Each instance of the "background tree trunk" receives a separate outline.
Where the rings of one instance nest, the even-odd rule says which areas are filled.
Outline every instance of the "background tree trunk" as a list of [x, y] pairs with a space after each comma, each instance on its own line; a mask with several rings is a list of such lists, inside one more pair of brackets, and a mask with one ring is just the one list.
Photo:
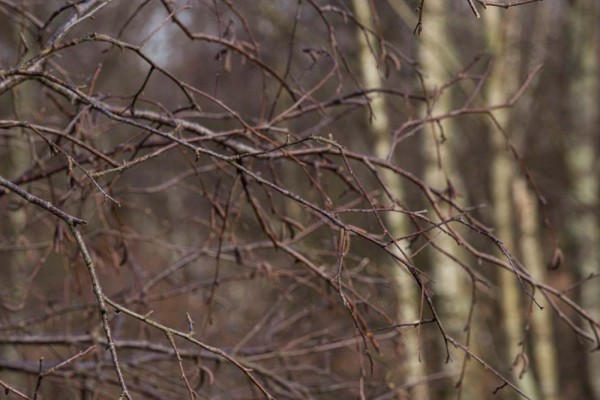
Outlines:
[[[518, 14], [492, 9], [486, 11], [485, 17], [488, 46], [494, 58], [494, 64], [487, 85], [487, 100], [492, 104], [504, 104], [517, 89], [520, 66], [520, 51], [518, 44], [520, 33]], [[524, 325], [523, 316], [524, 308], [521, 302], [521, 287], [512, 271], [501, 269], [499, 275], [503, 329], [505, 333], [505, 362], [510, 365], [514, 379], [526, 394], [539, 399], [538, 391], [531, 370], [527, 371], [520, 380], [519, 376], [525, 365], [523, 358], [519, 356], [524, 350]], [[491, 187], [495, 232], [496, 236], [503, 242], [506, 249], [510, 252], [515, 251], [514, 227], [511, 189], [515, 174], [513, 160], [504, 136], [495, 125], [490, 124], [493, 157], [491, 165]], [[502, 128], [508, 129], [510, 123], [509, 112], [502, 110], [493, 113]], [[505, 390], [505, 396], [512, 397], [518, 396]]]
[[[440, 231], [431, 236], [435, 244], [442, 252], [430, 246], [429, 252], [435, 284], [434, 288], [436, 303], [439, 315], [443, 318], [449, 334], [461, 342], [466, 342], [467, 337], [465, 329], [469, 312], [471, 297], [467, 295], [471, 290], [465, 271], [452, 258], [464, 261], [464, 256], [456, 242], [451, 236]], [[453, 54], [454, 47], [447, 24], [452, 20], [448, 15], [451, 11], [447, 2], [437, 1], [427, 4], [422, 15], [427, 24], [420, 35], [419, 58], [423, 71], [426, 90], [430, 95], [436, 93], [451, 77], [450, 66], [458, 64], [456, 55]], [[424, 176], [428, 184], [437, 189], [444, 190], [456, 196], [456, 201], [460, 202], [459, 196], [465, 191], [460, 173], [455, 166], [454, 142], [455, 138], [455, 124], [451, 118], [442, 121], [430, 123], [422, 133], [422, 148], [425, 164]], [[442, 369], [449, 377], [443, 396], [447, 398], [457, 398], [454, 390], [464, 362], [469, 360], [463, 352], [453, 351], [453, 362], [440, 359]], [[443, 115], [451, 111], [453, 107], [452, 94], [448, 91], [437, 94], [424, 111], [429, 116]], [[461, 383], [462, 399], [481, 398], [481, 393], [477, 394], [480, 387], [473, 378], [477, 373], [470, 364]], [[476, 336], [474, 321], [470, 326], [470, 337]], [[430, 218], [436, 214], [430, 209]], [[445, 219], [455, 216], [449, 213]], [[476, 348], [471, 342], [471, 349]], [[459, 228], [452, 225], [453, 230]], [[438, 224], [443, 221], [433, 221]]]
[[[559, 400], [559, 380], [557, 368], [557, 361], [552, 324], [552, 315], [553, 311], [543, 295], [536, 291], [534, 295], [536, 300], [544, 310], [540, 310], [537, 305], [532, 305], [531, 323], [532, 333], [531, 338], [534, 355], [534, 363], [539, 383], [541, 398], [545, 400]], [[544, 255], [541, 248], [535, 196], [528, 190], [526, 181], [522, 178], [516, 178], [513, 185], [513, 192], [521, 236], [520, 241], [520, 248], [524, 264], [534, 278], [541, 282], [546, 282]]]
[[[405, 378], [399, 383], [410, 387], [411, 399], [420, 400], [426, 400], [430, 398], [428, 389], [426, 369], [425, 364], [420, 355], [421, 348], [420, 344], [419, 329], [407, 329], [403, 333], [404, 366], [398, 369]], [[384, 269], [395, 285], [397, 308], [397, 318], [399, 322], [411, 322], [420, 320], [420, 311], [419, 292], [412, 276], [400, 265], [390, 258]], [[374, 154], [380, 158], [387, 158], [391, 147], [390, 128], [384, 98], [379, 94], [372, 94], [370, 100], [370, 106], [373, 114], [370, 128], [374, 141]], [[377, 60], [377, 53], [373, 54], [372, 49], [378, 49], [374, 41], [370, 41], [370, 46], [368, 40], [363, 31], [358, 31], [360, 68], [365, 89], [383, 87]], [[409, 232], [408, 217], [402, 214], [394, 213], [386, 213], [384, 222], [392, 236], [399, 237]], [[353, 0], [353, 9], [358, 20], [368, 28], [373, 29], [373, 19], [369, 1], [361, 0]], [[404, 189], [400, 178], [386, 169], [382, 175], [388, 187], [400, 203], [404, 204]], [[409, 249], [405, 248], [404, 253], [409, 255]], [[397, 256], [404, 257], [397, 249]]]
[[[2, 273], [6, 280], [2, 287], [1, 298], [3, 305], [14, 311], [22, 311], [27, 291], [28, 275], [31, 270], [31, 264], [27, 258], [27, 251], [10, 251], [2, 256]], [[13, 179], [18, 177], [29, 168], [32, 158], [30, 143], [26, 129], [18, 129], [15, 136], [4, 138], [6, 151], [0, 158], [0, 175]], [[27, 202], [22, 198], [12, 195], [8, 204], [7, 218], [0, 225], [7, 242], [13, 245], [27, 245], [27, 237], [23, 232], [27, 228], [28, 218], [26, 208]], [[38, 96], [38, 82], [28, 81], [20, 84], [12, 90], [12, 105], [14, 113], [22, 120], [32, 121], [37, 107], [36, 100]], [[36, 54], [37, 42], [21, 24], [14, 32], [14, 37], [21, 43], [20, 50], [22, 54], [14, 55], [15, 59], [26, 60]], [[21, 356], [17, 348], [13, 346], [2, 346], [0, 352], [0, 359], [13, 360], [19, 360]], [[24, 376], [11, 374], [9, 380], [21, 384], [25, 383]]]
[[[596, 318], [600, 318], [600, 251], [599, 247], [600, 235], [598, 212], [599, 201], [597, 136], [600, 118], [600, 4], [596, 1], [577, 0], [571, 10], [571, 47], [576, 71], [571, 78], [570, 106], [573, 118], [573, 130], [567, 134], [567, 163], [573, 187], [575, 205], [575, 212], [571, 212], [570, 229], [577, 247], [577, 263], [581, 280], [592, 276], [596, 276], [581, 285], [581, 302]], [[600, 352], [596, 351], [588, 354], [587, 361], [588, 380], [595, 399], [600, 399]]]

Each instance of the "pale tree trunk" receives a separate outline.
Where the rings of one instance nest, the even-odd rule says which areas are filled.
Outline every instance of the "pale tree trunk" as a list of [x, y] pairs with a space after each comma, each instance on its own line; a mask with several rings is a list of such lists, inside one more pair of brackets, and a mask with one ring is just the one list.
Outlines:
[[[552, 321], [552, 312], [544, 296], [539, 291], [536, 295], [536, 300], [544, 309], [540, 310], [537, 306], [533, 306], [530, 322], [531, 329], [529, 334], [533, 353], [533, 365], [536, 372], [540, 398], [547, 400], [557, 400], [559, 395], [559, 383], [556, 348], [553, 342], [554, 335]], [[520, 236], [519, 241], [519, 249], [525, 266], [536, 280], [545, 282], [545, 264], [541, 241], [542, 236], [538, 228], [540, 223], [538, 216], [538, 204], [533, 194], [528, 189], [525, 180], [518, 176], [513, 183], [513, 197], [515, 206]], [[530, 36], [532, 42], [536, 45], [523, 61], [529, 71], [540, 63], [545, 61], [550, 47], [550, 34], [552, 30], [547, 27], [553, 26], [551, 15], [552, 9], [549, 5], [541, 8], [536, 13], [535, 27]], [[513, 114], [513, 122], [510, 131], [513, 144], [520, 152], [524, 151], [524, 145], [527, 134], [527, 120], [534, 98], [535, 87], [540, 81], [530, 84], [527, 91], [522, 95]]]
[[[572, 9], [570, 29], [572, 39], [571, 46], [575, 53], [574, 57], [578, 68], [572, 78], [570, 91], [571, 113], [573, 117], [573, 130], [567, 133], [567, 162], [573, 185], [573, 194], [577, 205], [576, 212], [571, 213], [570, 229], [577, 245], [577, 256], [580, 278], [588, 278], [591, 274], [600, 274], [600, 232], [597, 212], [599, 203], [598, 168], [597, 137], [600, 120], [600, 5], [598, 1], [578, 0]], [[596, 278], [585, 282], [581, 287], [581, 303], [596, 319], [600, 319], [600, 279]], [[600, 352], [590, 352], [587, 358], [587, 367], [589, 384], [595, 399], [600, 400]]]
[[[440, 41], [428, 43], [427, 48], [434, 52], [436, 56], [436, 63], [441, 63], [449, 70], [458, 70], [464, 66], [460, 59], [456, 44], [448, 37], [442, 37]], [[433, 19], [431, 17], [427, 18], [423, 17], [422, 21], [424, 25], [420, 36], [423, 40], [427, 40], [428, 31], [435, 31], [439, 29], [435, 25], [440, 21], [444, 23], [443, 18], [447, 23], [447, 18], [440, 14], [439, 11], [442, 6], [448, 6], [447, 2], [426, 2], [423, 12], [432, 15]], [[388, 0], [389, 5], [393, 8], [395, 12], [408, 27], [414, 28], [418, 22], [418, 16], [415, 9], [410, 3], [405, 0]], [[474, 87], [471, 83], [464, 81], [458, 84], [470, 88]], [[442, 20], [435, 18], [437, 13]], [[444, 7], [450, 12], [450, 7]], [[448, 30], [445, 26], [443, 29]]]
[[[404, 352], [405, 356], [403, 366], [398, 366], [393, 373], [403, 372], [404, 381], [398, 384], [410, 386], [410, 398], [416, 400], [429, 400], [429, 395], [425, 365], [420, 359], [418, 329], [409, 329], [403, 332]], [[419, 320], [420, 312], [419, 291], [413, 278], [403, 267], [390, 258], [385, 268], [387, 275], [394, 281], [397, 304], [397, 319], [402, 322], [413, 322]], [[390, 150], [390, 128], [384, 98], [374, 93], [371, 97], [370, 105], [373, 113], [372, 123], [370, 127], [374, 142], [374, 150], [377, 157], [386, 158]], [[376, 56], [372, 53], [371, 48], [376, 49], [375, 43], [371, 40], [370, 47], [364, 32], [359, 30], [357, 34], [360, 46], [359, 55], [363, 85], [367, 88], [382, 88], [382, 79], [378, 69]], [[403, 215], [386, 213], [384, 221], [390, 233], [396, 238], [409, 232], [408, 218]], [[365, 0], [353, 0], [353, 6], [356, 17], [363, 25], [373, 28], [373, 18], [369, 3]], [[402, 202], [404, 195], [404, 191], [401, 179], [396, 175], [385, 170], [382, 176], [389, 189]], [[403, 257], [399, 250], [395, 250], [398, 256]], [[399, 392], [399, 396], [407, 395]], [[409, 251], [404, 249], [405, 254]]]
[[[505, 103], [515, 91], [517, 87], [520, 58], [518, 39], [520, 35], [517, 14], [496, 9], [488, 9], [484, 15], [488, 46], [494, 58], [494, 66], [487, 83], [487, 102], [492, 105]], [[506, 344], [504, 351], [506, 357], [505, 362], [512, 366], [512, 374], [518, 386], [529, 396], [538, 398], [538, 392], [531, 370], [527, 371], [519, 380], [519, 376], [524, 364], [521, 358], [516, 358], [522, 351], [522, 343], [524, 335], [523, 307], [521, 303], [521, 287], [512, 271], [501, 269], [499, 273], [501, 295], [502, 322]], [[494, 125], [490, 124], [493, 157], [491, 164], [491, 186], [495, 231], [496, 236], [502, 241], [509, 252], [515, 252], [515, 241], [512, 227], [514, 223], [511, 194], [512, 183], [514, 178], [514, 162], [508, 150], [506, 140]], [[501, 126], [506, 128], [509, 123], [509, 112], [503, 110], [493, 113]], [[504, 389], [504, 396], [508, 398], [518, 396]]]
[[[27, 130], [23, 128], [10, 131], [16, 136], [8, 136], [4, 144], [6, 152], [1, 158], [0, 167], [0, 174], [10, 180], [18, 177], [28, 169], [31, 163], [31, 148]], [[21, 308], [26, 285], [27, 267], [25, 257], [25, 252], [8, 252], [3, 261], [7, 267], [7, 275], [9, 292], [3, 294], [3, 299], [7, 301], [9, 307], [16, 308]], [[37, 98], [36, 89], [37, 83], [32, 81], [21, 83], [12, 90], [13, 102], [12, 106], [15, 118], [25, 121], [32, 121], [37, 107], [35, 99]], [[3, 232], [11, 241], [20, 242], [22, 237], [22, 232], [27, 223], [26, 202], [16, 196], [10, 196], [9, 207], [6, 211], [7, 219], [2, 225], [4, 226]], [[22, 45], [30, 49], [19, 58], [25, 60], [36, 54], [36, 45], [33, 39], [24, 28], [20, 33], [17, 26], [14, 33], [20, 43], [23, 39], [28, 42]]]
[[[3, 260], [7, 281], [2, 298], [11, 309], [20, 309], [23, 305], [26, 286], [27, 272], [26, 251], [14, 251], [6, 254]], [[28, 132], [24, 129], [15, 129], [11, 132], [18, 134], [7, 138], [5, 144], [6, 154], [2, 159], [0, 174], [10, 180], [18, 177], [30, 166], [30, 158], [29, 143], [27, 139]], [[26, 202], [14, 195], [9, 198], [9, 207], [5, 211], [7, 218], [3, 223], [3, 234], [14, 244], [24, 245], [22, 233], [27, 224]], [[19, 85], [13, 89], [13, 102], [14, 108], [17, 112], [17, 118], [21, 120], [29, 120], [30, 112], [33, 105], [32, 86], [36, 83], [26, 82]]]
[[[464, 296], [471, 291], [465, 271], [451, 257], [461, 260], [464, 256], [454, 238], [438, 230], [434, 238], [434, 244], [449, 254], [450, 257], [431, 247], [431, 259], [435, 284], [434, 288], [438, 313], [443, 320], [447, 333], [463, 343], [465, 338], [465, 328], [469, 312], [471, 296]], [[423, 14], [423, 19], [427, 23], [420, 36], [419, 57], [424, 76], [426, 88], [430, 95], [436, 92], [450, 77], [448, 65], [454, 63], [444, 60], [456, 58], [448, 53], [454, 48], [451, 42], [447, 26], [449, 9], [447, 2], [435, 1], [426, 4]], [[455, 167], [453, 146], [454, 134], [454, 124], [452, 120], [430, 123], [430, 128], [423, 133], [423, 153], [425, 160], [425, 178], [428, 184], [438, 189], [445, 189], [450, 185], [451, 192], [462, 193], [465, 188]], [[443, 359], [442, 369], [452, 378], [445, 392], [445, 398], [456, 398], [456, 391], [452, 390], [467, 355], [452, 349], [453, 362], [446, 363]], [[461, 383], [462, 400], [481, 398], [481, 393], [477, 394], [477, 366], [469, 365], [476, 368], [468, 368]], [[446, 92], [436, 98], [428, 111], [433, 116], [447, 114], [452, 108], [452, 97]], [[477, 325], [473, 320], [470, 326], [472, 337], [477, 334], [473, 331]], [[444, 220], [454, 215], [444, 215]], [[430, 211], [430, 219], [436, 214]], [[471, 342], [468, 347], [475, 349]]]
[[[15, 311], [21, 310], [24, 306], [28, 273], [31, 271], [25, 251], [15, 251], [4, 254], [1, 264], [4, 282], [0, 298], [5, 306]], [[31, 163], [30, 143], [25, 129], [15, 129], [10, 132], [17, 134], [13, 136], [7, 136], [4, 144], [5, 154], [0, 157], [0, 175], [10, 180], [18, 177], [27, 170]], [[3, 212], [5, 219], [0, 224], [2, 232], [11, 244], [18, 245], [26, 245], [23, 232], [27, 225], [26, 201], [14, 195], [10, 195], [8, 209]], [[17, 119], [31, 121], [36, 109], [36, 82], [31, 81], [20, 84], [12, 90], [13, 100], [13, 110]], [[25, 28], [20, 33], [18, 26], [14, 33], [17, 38], [27, 40], [26, 45], [30, 50], [21, 56], [21, 60], [27, 59], [36, 52], [34, 40]], [[20, 355], [15, 347], [1, 346], [0, 351], [0, 359], [11, 360], [20, 360]], [[26, 384], [26, 377], [2, 373], [1, 377], [8, 380], [18, 388]]]
[[[552, 325], [552, 310], [542, 293], [536, 292], [535, 297], [537, 302], [544, 310], [540, 310], [534, 304], [531, 318], [532, 340], [535, 365], [538, 379], [541, 398], [545, 400], [559, 400], [559, 393], [556, 349], [553, 341], [554, 337]], [[536, 197], [528, 190], [526, 181], [522, 178], [516, 178], [513, 187], [513, 193], [521, 235], [520, 240], [520, 247], [524, 264], [536, 281], [544, 282], [546, 267], [540, 241], [539, 228], [539, 221], [537, 216]]]

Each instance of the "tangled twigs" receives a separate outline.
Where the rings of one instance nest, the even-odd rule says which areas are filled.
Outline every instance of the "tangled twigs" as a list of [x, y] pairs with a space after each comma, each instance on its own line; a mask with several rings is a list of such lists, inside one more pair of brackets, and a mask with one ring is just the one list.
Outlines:
[[66, 223], [70, 229], [75, 239], [91, 279], [94, 292], [96, 296], [98, 309], [101, 316], [102, 326], [106, 337], [116, 374], [122, 389], [122, 397], [132, 400], [123, 376], [118, 357], [112, 336], [108, 316], [109, 313], [104, 300], [102, 287], [98, 278], [95, 267], [87, 247], [79, 230], [78, 225], [87, 224], [85, 220], [73, 216], [64, 212], [53, 205], [51, 203], [29, 193], [0, 176], [0, 185], [17, 194], [29, 202], [43, 208], [58, 217]]
[[[577, 296], [536, 280], [518, 260], [518, 253], [495, 236], [486, 211], [488, 182], [477, 180], [487, 166], [487, 140], [475, 141], [469, 136], [489, 133], [478, 122], [514, 106], [534, 79], [543, 79], [535, 67], [511, 98], [492, 100], [485, 94], [493, 60], [482, 54], [463, 66], [438, 61], [455, 75], [425, 91], [423, 66], [403, 52], [416, 50], [398, 28], [398, 16], [379, 13], [372, 27], [355, 17], [344, 1], [308, 0], [295, 2], [208, 0], [190, 2], [85, 0], [65, 3], [0, 1], [0, 18], [15, 34], [0, 38], [9, 56], [0, 57], [0, 100], [4, 103], [0, 115], [0, 189], [0, 254], [11, 267], [27, 266], [23, 309], [0, 321], [0, 348], [19, 347], [30, 359], [16, 360], [0, 357], [0, 366], [30, 378], [31, 387], [2, 378], [1, 385], [21, 398], [47, 397], [51, 390], [80, 390], [84, 397], [100, 397], [108, 393], [143, 399], [258, 398], [293, 400], [316, 398], [393, 398], [401, 390], [448, 379], [456, 374], [439, 371], [454, 352], [478, 361], [482, 388], [490, 393], [499, 381], [513, 390], [504, 366], [488, 361], [496, 356], [478, 348], [478, 322], [497, 308], [501, 294], [494, 282], [496, 271], [508, 270], [526, 290], [549, 300], [547, 311], [586, 341], [597, 341], [587, 325], [599, 328], [593, 313], [578, 304]], [[425, 158], [420, 140], [425, 128], [451, 122], [462, 128], [441, 136], [458, 142], [459, 172], [474, 181], [463, 189], [438, 160], [448, 182], [435, 184], [420, 176]], [[462, 305], [467, 297], [465, 289], [446, 303], [434, 258], [440, 255], [472, 291], [468, 328], [456, 334], [450, 314], [439, 305]], [[426, 375], [414, 381], [405, 377], [408, 336], [418, 335]], [[388, 79], [366, 84], [357, 65], [357, 32], [376, 61], [372, 74]], [[390, 149], [374, 153], [368, 125], [382, 122], [374, 105], [384, 98], [390, 124], [379, 136]], [[471, 6], [510, 6], [529, 1], [469, 0]], [[418, 313], [404, 313], [412, 295], [400, 287], [414, 289]], [[12, 192], [34, 205], [11, 209]], [[426, 30], [429, 1], [417, 0]], [[374, 14], [388, 6], [385, 2], [367, 1]], [[442, 110], [434, 107], [447, 97], [456, 102]], [[407, 276], [407, 286], [398, 285], [398, 272]], [[4, 218], [22, 222], [5, 229]], [[497, 245], [506, 257], [494, 256]], [[524, 159], [514, 150], [515, 161]]]
[[[208, 351], [220, 356], [240, 369], [263, 393], [267, 399], [275, 399], [251, 373], [251, 368], [245, 367], [242, 363], [218, 348], [204, 344], [193, 337], [193, 332], [183, 333], [154, 321], [147, 317], [134, 312], [112, 301], [105, 296], [92, 259], [78, 226], [87, 223], [85, 220], [75, 217], [57, 208], [49, 202], [29, 193], [0, 176], [0, 185], [17, 194], [29, 202], [45, 209], [58, 217], [68, 225], [75, 239], [91, 279], [93, 289], [95, 293], [104, 331], [107, 341], [107, 346], [110, 352], [118, 379], [123, 391], [122, 396], [128, 399], [132, 399], [123, 376], [112, 335], [109, 320], [109, 311], [106, 306], [107, 302], [116, 309], [165, 332], [175, 351], [177, 352], [172, 336], [181, 337]], [[192, 390], [181, 366], [182, 374], [192, 397]]]
[[117, 303], [105, 296], [104, 300], [117, 310], [149, 325], [165, 333], [176, 352], [173, 339], [173, 335], [179, 337], [209, 352], [221, 357], [237, 367], [264, 395], [266, 399], [272, 400], [274, 398], [252, 373], [252, 367], [245, 366], [243, 362], [238, 360], [220, 349], [206, 344], [200, 341], [194, 337], [194, 332], [185, 333], [164, 325], [152, 319], [147, 315], [142, 315], [131, 310]]

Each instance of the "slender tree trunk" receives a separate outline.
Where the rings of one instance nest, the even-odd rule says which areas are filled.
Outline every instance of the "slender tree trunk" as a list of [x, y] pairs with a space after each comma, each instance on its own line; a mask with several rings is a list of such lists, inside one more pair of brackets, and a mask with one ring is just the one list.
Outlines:
[[[30, 270], [25, 250], [6, 253], [3, 257], [2, 264], [2, 273], [5, 280], [4, 289], [0, 295], [1, 300], [5, 306], [17, 311], [23, 308], [26, 294], [27, 277]], [[31, 151], [26, 129], [15, 129], [16, 136], [6, 137], [5, 148], [5, 153], [0, 159], [0, 174], [10, 180], [20, 176], [31, 165]], [[12, 244], [23, 244], [23, 232], [27, 225], [26, 201], [15, 195], [9, 197], [9, 208], [2, 213], [4, 219], [0, 224], [2, 233]], [[13, 110], [15, 118], [31, 122], [36, 108], [36, 83], [29, 81], [16, 86], [12, 91], [13, 99]], [[35, 53], [36, 44], [24, 28], [20, 33], [18, 26], [13, 35], [27, 41], [26, 45], [29, 49], [20, 59], [25, 60]], [[19, 360], [21, 356], [15, 347], [1, 346], [0, 351], [0, 359], [11, 360]], [[26, 384], [25, 376], [5, 375], [3, 372], [2, 377], [18, 388]]]
[[[531, 317], [532, 341], [534, 356], [534, 361], [539, 382], [541, 398], [545, 400], [559, 400], [559, 394], [557, 360], [552, 323], [552, 310], [542, 294], [536, 291], [535, 299], [544, 309], [540, 310], [534, 305]], [[522, 178], [516, 178], [513, 187], [513, 192], [521, 235], [520, 240], [520, 246], [524, 264], [534, 278], [541, 283], [545, 281], [545, 268], [544, 256], [541, 248], [535, 196], [528, 190], [526, 181]]]
[[[537, 306], [533, 306], [530, 321], [531, 329], [529, 333], [533, 354], [533, 365], [536, 373], [541, 399], [558, 400], [559, 392], [559, 381], [556, 348], [553, 343], [554, 331], [552, 323], [552, 312], [546, 300], [541, 293], [536, 293], [536, 300], [545, 310], [540, 310]], [[541, 241], [541, 234], [539, 230], [538, 204], [523, 178], [517, 176], [513, 184], [513, 196], [519, 231], [519, 249], [525, 266], [536, 280], [545, 282], [545, 264]], [[541, 7], [536, 14], [535, 26], [530, 34], [531, 41], [536, 44], [522, 64], [529, 70], [546, 60], [550, 45], [549, 38], [551, 30], [546, 28], [552, 24], [551, 7]], [[528, 133], [527, 128], [527, 123], [532, 105], [535, 100], [534, 96], [539, 80], [530, 85], [519, 101], [517, 108], [513, 110], [510, 132], [513, 145], [522, 153], [526, 151], [524, 147]]]
[[[6, 266], [7, 290], [1, 297], [11, 309], [20, 309], [24, 300], [27, 273], [26, 252], [22, 251], [8, 252], [3, 261]], [[25, 129], [18, 129], [13, 131], [19, 133], [15, 136], [6, 138], [6, 155], [2, 158], [1, 173], [10, 180], [18, 177], [28, 168], [30, 161], [29, 143]], [[10, 196], [8, 210], [6, 210], [6, 219], [3, 223], [3, 234], [15, 244], [22, 242], [22, 234], [27, 224], [26, 202], [16, 196]], [[29, 110], [34, 97], [31, 95], [33, 82], [25, 82], [13, 89], [13, 100], [14, 108], [17, 112], [17, 118], [24, 120], [29, 120]]]
[[[487, 84], [487, 102], [492, 105], [505, 103], [516, 89], [520, 62], [518, 39], [520, 35], [517, 14], [489, 8], [484, 15], [488, 44], [494, 58], [494, 65]], [[523, 350], [524, 331], [523, 308], [521, 301], [521, 289], [514, 274], [510, 271], [502, 269], [499, 273], [501, 296], [502, 322], [506, 344], [505, 350], [506, 362], [511, 365], [514, 379], [526, 394], [539, 399], [537, 388], [532, 374], [529, 370], [519, 379], [520, 373], [524, 367], [523, 358], [516, 358]], [[514, 224], [511, 194], [512, 183], [514, 178], [514, 162], [507, 148], [506, 140], [494, 125], [491, 125], [491, 132], [493, 157], [491, 165], [491, 175], [492, 197], [496, 235], [502, 241], [509, 252], [515, 251], [515, 241], [512, 229]], [[493, 114], [501, 126], [505, 128], [509, 125], [509, 112], [499, 111]], [[508, 398], [517, 396], [506, 390], [504, 395]]]
[[[412, 388], [410, 398], [416, 400], [425, 400], [429, 399], [425, 365], [420, 359], [420, 350], [418, 329], [410, 329], [405, 331], [403, 335], [405, 360], [403, 368], [396, 368], [403, 371], [404, 382], [399, 382]], [[407, 322], [419, 320], [419, 293], [413, 278], [403, 267], [390, 259], [385, 269], [395, 285], [397, 305], [397, 317], [399, 321]], [[390, 149], [390, 128], [384, 98], [378, 95], [373, 95], [370, 102], [373, 115], [371, 127], [371, 132], [374, 138], [374, 150], [377, 157], [386, 158]], [[367, 88], [377, 88], [382, 87], [382, 81], [376, 57], [371, 50], [376, 48], [375, 42], [368, 43], [363, 31], [359, 31], [358, 36], [360, 47], [359, 53], [363, 85]], [[401, 236], [409, 231], [408, 219], [402, 215], [387, 213], [384, 221], [390, 233], [395, 237]], [[368, 0], [353, 0], [353, 6], [357, 19], [366, 26], [372, 28], [373, 22], [372, 12]], [[401, 202], [404, 196], [404, 191], [401, 179], [396, 175], [385, 170], [383, 174], [384, 181]]]
[[[443, 320], [448, 333], [459, 341], [463, 341], [470, 304], [470, 296], [465, 296], [470, 290], [466, 275], [460, 266], [450, 257], [432, 248], [430, 253], [435, 283], [435, 297], [439, 315]], [[451, 77], [448, 71], [449, 64], [457, 64], [439, 60], [456, 59], [455, 55], [449, 53], [454, 49], [447, 26], [449, 8], [446, 2], [436, 1], [427, 4], [424, 10], [423, 18], [427, 25], [421, 35], [419, 51], [420, 63], [424, 73], [426, 89], [431, 95]], [[424, 132], [423, 145], [423, 153], [425, 160], [425, 178], [428, 184], [439, 189], [450, 189], [458, 193], [463, 192], [464, 185], [459, 173], [455, 167], [453, 145], [455, 127], [452, 120], [446, 120], [439, 123], [432, 123], [429, 130]], [[460, 373], [466, 354], [453, 351], [453, 362], [448, 363], [442, 360], [442, 369], [452, 378], [444, 393], [446, 398], [456, 399], [455, 382]], [[453, 257], [460, 260], [465, 257], [452, 237], [441, 232], [435, 232], [434, 244]], [[479, 386], [473, 377], [478, 372], [469, 369], [461, 383], [462, 400], [481, 398], [481, 394], [477, 394]], [[424, 110], [432, 115], [443, 115], [452, 109], [452, 96], [446, 92], [437, 97], [430, 109]], [[471, 325], [472, 335], [475, 327], [474, 321]], [[453, 215], [445, 215], [447, 219]]]
[[[571, 213], [570, 229], [577, 245], [577, 262], [581, 279], [587, 278], [594, 274], [600, 274], [600, 230], [597, 212], [599, 203], [598, 167], [597, 136], [600, 119], [600, 9], [599, 1], [578, 0], [572, 9], [570, 29], [572, 36], [571, 46], [577, 70], [572, 79], [570, 99], [573, 118], [573, 131], [567, 134], [567, 162], [573, 185], [574, 198], [577, 204], [576, 212]], [[585, 282], [581, 287], [581, 305], [599, 320], [600, 318], [600, 279], [596, 278]], [[591, 351], [587, 358], [588, 381], [595, 399], [600, 400], [600, 353]]]

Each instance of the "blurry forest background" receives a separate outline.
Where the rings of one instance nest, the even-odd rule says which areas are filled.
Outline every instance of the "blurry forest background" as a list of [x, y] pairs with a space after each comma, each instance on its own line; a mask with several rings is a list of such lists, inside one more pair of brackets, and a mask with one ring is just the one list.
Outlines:
[[74, 1], [0, 0], [0, 186], [0, 385], [10, 399], [468, 399], [600, 399], [600, 331], [600, 261], [597, 134], [600, 121], [600, 2], [593, 0], [515, 1], [424, 0], [96, 0]]

